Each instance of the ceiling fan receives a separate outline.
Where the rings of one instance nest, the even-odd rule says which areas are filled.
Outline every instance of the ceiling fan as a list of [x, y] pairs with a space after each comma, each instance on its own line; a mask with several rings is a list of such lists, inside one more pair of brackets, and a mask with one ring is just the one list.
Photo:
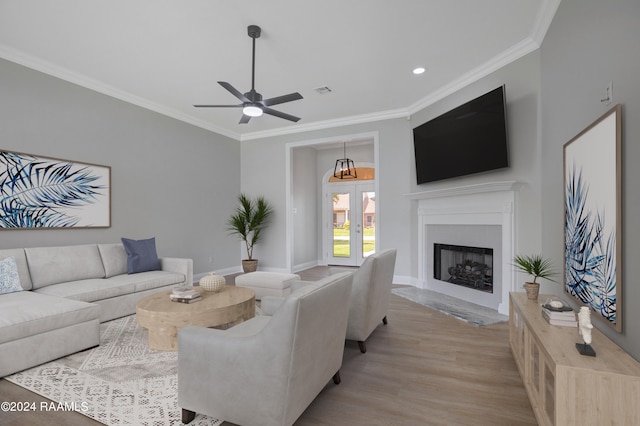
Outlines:
[[301, 118], [269, 108], [272, 106], [301, 99], [304, 98], [297, 92], [267, 99], [263, 99], [261, 94], [257, 92], [254, 87], [255, 79], [255, 40], [261, 36], [261, 28], [255, 24], [248, 26], [248, 34], [252, 39], [253, 48], [252, 57], [252, 83], [251, 90], [243, 94], [232, 86], [229, 82], [218, 81], [218, 83], [242, 102], [241, 104], [231, 105], [194, 105], [194, 107], [201, 108], [214, 108], [219, 107], [242, 108], [243, 114], [238, 124], [245, 124], [249, 122], [252, 117], [257, 117], [263, 114], [267, 114], [295, 122], [299, 121]]

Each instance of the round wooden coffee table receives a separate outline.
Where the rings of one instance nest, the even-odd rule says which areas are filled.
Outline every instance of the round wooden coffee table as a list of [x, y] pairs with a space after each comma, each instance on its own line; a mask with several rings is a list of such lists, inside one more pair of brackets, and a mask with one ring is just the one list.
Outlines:
[[231, 286], [225, 286], [220, 292], [207, 292], [197, 286], [193, 288], [202, 293], [202, 300], [190, 304], [171, 301], [169, 296], [172, 291], [159, 292], [141, 299], [136, 306], [136, 317], [138, 324], [149, 331], [149, 347], [156, 350], [177, 351], [177, 335], [180, 328], [190, 325], [209, 327], [215, 327], [227, 324], [235, 324], [249, 319], [255, 316], [255, 291], [246, 288]]

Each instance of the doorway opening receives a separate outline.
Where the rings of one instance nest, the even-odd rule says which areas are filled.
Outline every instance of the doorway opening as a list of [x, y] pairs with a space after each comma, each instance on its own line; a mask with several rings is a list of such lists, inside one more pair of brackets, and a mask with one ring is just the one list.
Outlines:
[[[287, 143], [286, 146], [285, 166], [286, 180], [285, 202], [286, 206], [286, 246], [287, 270], [293, 272], [319, 265], [330, 265], [328, 258], [332, 237], [328, 230], [333, 230], [334, 219], [331, 203], [331, 196], [326, 196], [326, 185], [334, 172], [336, 159], [344, 155], [344, 144], [346, 140], [349, 157], [353, 159], [358, 169], [358, 179], [367, 167], [373, 172], [378, 166], [378, 132], [365, 133]], [[372, 186], [371, 192], [375, 193], [375, 202], [379, 208], [378, 182], [374, 175], [368, 181]], [[363, 226], [376, 226], [380, 219], [378, 214], [376, 218], [363, 219]], [[343, 218], [336, 217], [336, 223], [343, 223]], [[350, 255], [359, 251], [349, 247]], [[374, 243], [378, 243], [377, 236], [371, 235]], [[347, 227], [351, 229], [353, 220], [352, 216]], [[349, 235], [349, 242], [357, 240]], [[349, 213], [353, 214], [355, 207], [351, 207]], [[344, 183], [346, 179], [334, 184]]]
[[331, 265], [352, 266], [359, 266], [370, 255], [376, 252], [376, 197], [373, 168], [363, 168], [363, 173], [358, 172], [360, 176], [365, 176], [364, 169], [368, 169], [368, 175], [372, 179], [362, 179], [346, 181], [335, 181], [330, 178], [323, 184], [325, 222], [328, 226], [323, 227], [325, 230], [323, 238], [327, 264]]

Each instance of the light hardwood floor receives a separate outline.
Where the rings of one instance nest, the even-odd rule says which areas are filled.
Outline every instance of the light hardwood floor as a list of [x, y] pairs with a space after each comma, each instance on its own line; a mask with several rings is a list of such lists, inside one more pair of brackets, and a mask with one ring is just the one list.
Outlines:
[[[356, 342], [346, 341], [340, 386], [331, 381], [297, 421], [295, 426], [320, 425], [334, 426], [465, 425], [537, 425], [521, 379], [509, 348], [507, 323], [484, 327], [475, 327], [392, 294], [387, 325], [380, 324], [367, 341], [367, 354], [361, 354]], [[57, 425], [80, 426], [100, 424], [79, 414], [37, 412], [32, 414], [0, 413], [0, 425]], [[0, 401], [47, 401], [43, 398], [1, 379], [0, 384]], [[299, 273], [306, 280], [316, 280], [326, 275], [326, 268], [317, 267]]]

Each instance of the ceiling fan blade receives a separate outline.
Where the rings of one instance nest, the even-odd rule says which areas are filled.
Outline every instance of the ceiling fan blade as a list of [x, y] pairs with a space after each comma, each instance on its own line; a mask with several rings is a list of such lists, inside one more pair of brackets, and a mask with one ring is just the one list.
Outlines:
[[303, 99], [302, 95], [297, 92], [291, 93], [286, 95], [275, 97], [263, 100], [262, 103], [266, 107], [279, 104], [293, 101]]
[[272, 109], [267, 107], [263, 107], [263, 113], [267, 114], [281, 118], [295, 122], [299, 121], [300, 119], [301, 118], [278, 111]]
[[213, 108], [217, 107], [232, 108], [243, 107], [243, 104], [237, 104], [235, 105], [193, 105], [194, 107], [201, 108]]
[[218, 81], [219, 84], [231, 93], [236, 97], [243, 102], [252, 102], [245, 95], [236, 89], [230, 84], [227, 82], [222, 81]]
[[243, 114], [239, 122], [239, 124], [245, 124], [249, 122], [251, 118], [252, 117], [245, 114]]

